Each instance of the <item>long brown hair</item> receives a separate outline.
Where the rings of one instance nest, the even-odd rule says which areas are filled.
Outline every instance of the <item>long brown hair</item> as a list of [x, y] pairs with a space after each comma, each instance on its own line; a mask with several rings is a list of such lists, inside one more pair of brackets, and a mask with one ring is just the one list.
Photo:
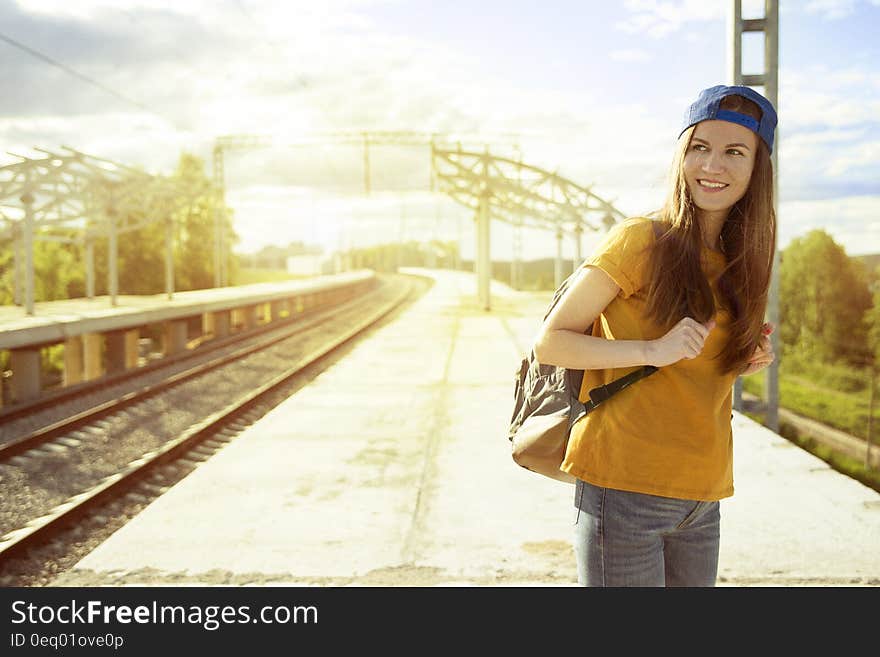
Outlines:
[[[744, 368], [759, 342], [767, 301], [776, 242], [776, 219], [773, 204], [773, 172], [769, 152], [763, 140], [758, 137], [755, 161], [748, 188], [744, 195], [730, 210], [721, 232], [721, 244], [727, 263], [718, 281], [720, 301], [731, 314], [730, 340], [719, 356], [723, 370], [736, 373]], [[696, 213], [697, 209], [687, 187], [683, 164], [695, 127], [691, 126], [680, 138], [673, 162], [668, 197], [662, 209], [652, 214], [661, 222], [662, 230], [652, 248], [649, 267], [651, 273], [648, 291], [647, 314], [661, 325], [670, 327], [687, 315], [705, 323], [715, 314], [716, 309], [710, 285], [701, 267], [702, 229]], [[756, 104], [740, 96], [727, 96], [720, 107], [752, 116], [760, 121], [761, 111]]]

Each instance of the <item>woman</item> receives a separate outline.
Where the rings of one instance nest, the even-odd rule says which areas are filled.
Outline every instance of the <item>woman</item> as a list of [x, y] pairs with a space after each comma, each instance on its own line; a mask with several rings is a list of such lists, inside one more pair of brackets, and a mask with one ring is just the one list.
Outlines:
[[[574, 425], [562, 469], [575, 476], [575, 547], [579, 584], [590, 586], [713, 586], [717, 577], [720, 525], [719, 500], [733, 494], [731, 413], [733, 385], [737, 377], [757, 372], [773, 362], [768, 325], [763, 323], [776, 240], [771, 155], [777, 116], [771, 102], [748, 87], [716, 86], [703, 91], [687, 112], [674, 160], [668, 198], [663, 208], [652, 216], [631, 218], [614, 227], [581, 269], [576, 281], [543, 324], [534, 345], [539, 362], [586, 371], [580, 397], [587, 400], [589, 390], [646, 364], [661, 368], [653, 375], [624, 390]], [[597, 330], [586, 335], [598, 317]]]

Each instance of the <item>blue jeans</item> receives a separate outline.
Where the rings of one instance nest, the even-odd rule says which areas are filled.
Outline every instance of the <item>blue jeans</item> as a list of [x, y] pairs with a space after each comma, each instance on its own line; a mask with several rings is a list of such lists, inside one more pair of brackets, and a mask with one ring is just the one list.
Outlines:
[[720, 531], [719, 501], [699, 501], [662, 497], [595, 486], [578, 479], [575, 486], [574, 548], [577, 562], [578, 582], [581, 586], [608, 587], [692, 586], [705, 587], [716, 585]]

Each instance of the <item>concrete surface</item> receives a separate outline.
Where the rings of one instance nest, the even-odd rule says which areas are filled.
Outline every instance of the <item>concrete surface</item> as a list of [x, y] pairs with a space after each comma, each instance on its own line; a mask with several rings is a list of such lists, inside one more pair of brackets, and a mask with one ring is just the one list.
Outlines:
[[[109, 585], [522, 586], [574, 586], [577, 576], [570, 544], [573, 487], [519, 469], [510, 458], [506, 429], [511, 411], [514, 371], [540, 320], [550, 295], [515, 292], [493, 282], [493, 312], [478, 309], [475, 280], [469, 273], [410, 271], [435, 277], [434, 287], [407, 311], [357, 344], [351, 353], [268, 414], [155, 502], [55, 582], [64, 586]], [[720, 586], [772, 585], [871, 586], [880, 583], [880, 496], [743, 416], [735, 414], [735, 496], [723, 502]]]
[[0, 305], [0, 349], [12, 349], [60, 342], [72, 336], [135, 328], [144, 325], [259, 304], [266, 303], [371, 278], [374, 273], [368, 269], [306, 279], [261, 283], [248, 285], [175, 292], [169, 301], [167, 294], [145, 295], [119, 295], [115, 306], [111, 305], [109, 296], [69, 299], [36, 303], [34, 316], [28, 316], [22, 306]]

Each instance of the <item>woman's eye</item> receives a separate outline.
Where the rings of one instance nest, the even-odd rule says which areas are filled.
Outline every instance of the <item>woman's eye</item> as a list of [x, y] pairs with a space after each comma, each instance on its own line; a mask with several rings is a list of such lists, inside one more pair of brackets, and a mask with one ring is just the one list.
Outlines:
[[693, 145], [692, 149], [698, 151], [706, 150], [705, 146], [701, 144], [696, 144], [694, 145]]
[[728, 153], [736, 155], [743, 155], [743, 154], [740, 150], [736, 149], [730, 149], [729, 148]]

